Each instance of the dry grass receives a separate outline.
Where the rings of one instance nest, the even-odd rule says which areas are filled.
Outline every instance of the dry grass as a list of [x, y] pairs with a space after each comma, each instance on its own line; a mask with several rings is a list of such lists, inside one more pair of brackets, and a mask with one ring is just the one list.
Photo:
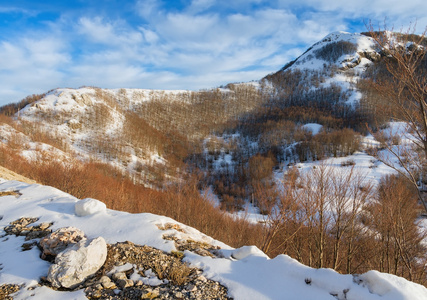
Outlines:
[[36, 183], [35, 181], [16, 173], [8, 169], [1, 166], [0, 167], [0, 178], [2, 178], [6, 180], [15, 180], [24, 182], [32, 184], [32, 183]]
[[16, 196], [16, 197], [20, 195], [18, 192], [14, 191], [0, 191], [0, 197], [7, 196]]
[[187, 263], [184, 263], [180, 264], [172, 264], [170, 265], [168, 270], [167, 279], [177, 285], [183, 285], [191, 280], [190, 276], [191, 272], [192, 274], [193, 268], [189, 267]]

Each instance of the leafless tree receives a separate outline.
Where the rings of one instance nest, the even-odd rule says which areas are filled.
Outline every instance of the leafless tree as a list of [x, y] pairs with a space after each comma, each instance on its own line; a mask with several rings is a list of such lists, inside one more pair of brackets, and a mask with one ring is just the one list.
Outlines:
[[[427, 27], [421, 35], [415, 35], [415, 26], [411, 26], [406, 32], [395, 33], [385, 30], [374, 31], [374, 26], [368, 25], [369, 33], [375, 41], [380, 49], [382, 54], [381, 62], [385, 65], [386, 73], [385, 77], [378, 77], [371, 83], [383, 98], [382, 108], [391, 120], [405, 122], [410, 133], [411, 149], [403, 145], [398, 147], [391, 142], [383, 143], [387, 150], [387, 154], [378, 151], [378, 159], [398, 172], [416, 187], [423, 178], [427, 156], [427, 93], [426, 58], [427, 46], [426, 35]], [[419, 188], [417, 189], [419, 199], [427, 213], [427, 204]], [[397, 160], [400, 166], [396, 165], [392, 160]]]

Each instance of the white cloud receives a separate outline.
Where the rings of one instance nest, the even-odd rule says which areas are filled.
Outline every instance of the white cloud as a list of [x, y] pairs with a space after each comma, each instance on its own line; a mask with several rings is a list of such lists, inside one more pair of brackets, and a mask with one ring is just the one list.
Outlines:
[[118, 21], [113, 23], [106, 21], [100, 17], [91, 18], [83, 17], [79, 19], [77, 27], [77, 31], [81, 34], [87, 37], [90, 42], [99, 43], [107, 45], [122, 45], [137, 44], [143, 41], [142, 33], [137, 30], [132, 29], [127, 27], [123, 22]]
[[41, 93], [64, 83], [65, 74], [61, 67], [68, 64], [71, 60], [70, 55], [66, 52], [64, 43], [59, 39], [52, 37], [31, 36], [19, 38], [12, 41], [4, 41], [0, 43], [0, 103], [4, 104], [13, 101], [18, 101], [28, 95], [35, 93]]
[[[360, 21], [368, 20], [382, 21], [384, 16], [391, 18], [398, 29], [411, 21], [418, 20], [418, 28], [423, 28], [427, 22], [427, 2], [418, 0], [409, 0], [402, 3], [396, 0], [361, 1], [345, 2], [338, 0], [308, 0], [303, 2], [295, 0], [268, 1], [264, 0], [199, 0], [187, 1], [187, 6], [180, 10], [168, 10], [167, 1], [155, 0], [140, 0], [135, 2], [134, 9], [138, 19], [129, 20], [118, 13], [113, 15], [80, 12], [76, 14], [65, 12], [55, 21], [46, 22], [43, 29], [23, 31], [9, 40], [0, 40], [0, 102], [17, 101], [28, 94], [43, 92], [55, 87], [90, 85], [105, 87], [132, 87], [166, 89], [192, 89], [207, 88], [230, 82], [258, 79], [279, 69], [302, 53], [306, 48], [332, 31], [347, 30], [353, 26], [365, 30]], [[8, 13], [5, 8], [0, 7], [0, 12]]]

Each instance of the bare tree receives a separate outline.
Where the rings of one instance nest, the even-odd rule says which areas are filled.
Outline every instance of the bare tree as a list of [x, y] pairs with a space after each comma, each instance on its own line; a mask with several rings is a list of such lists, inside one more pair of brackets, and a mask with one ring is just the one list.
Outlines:
[[[377, 192], [376, 201], [372, 201], [366, 208], [371, 216], [367, 224], [374, 236], [372, 241], [376, 246], [375, 254], [372, 258], [375, 262], [376, 267], [381, 271], [398, 275], [404, 276], [410, 280], [425, 280], [425, 266], [426, 256], [425, 247], [422, 242], [425, 237], [424, 231], [419, 228], [416, 223], [417, 217], [417, 210], [416, 195], [411, 185], [408, 189], [407, 182], [401, 180], [399, 177], [392, 176], [383, 178], [380, 184]], [[421, 278], [418, 274], [424, 274]]]
[[347, 260], [346, 262], [347, 272], [350, 272], [350, 266], [352, 258], [351, 253], [353, 241], [358, 234], [355, 230], [357, 216], [360, 211], [372, 194], [373, 184], [366, 181], [366, 176], [356, 170], [354, 166], [349, 169], [336, 172], [331, 177], [330, 206], [332, 219], [331, 232], [333, 243], [333, 250], [332, 269], [339, 269], [341, 260], [340, 255], [344, 238], [347, 243]]
[[[415, 26], [410, 27], [407, 32], [393, 33], [386, 30], [375, 31], [371, 23], [368, 28], [371, 35], [381, 50], [382, 58], [381, 62], [385, 65], [386, 73], [382, 78], [378, 76], [372, 83], [386, 104], [382, 103], [383, 111], [392, 120], [406, 122], [410, 135], [410, 144], [415, 149], [409, 149], [403, 146], [397, 147], [391, 142], [383, 143], [387, 150], [387, 156], [382, 152], [378, 152], [378, 159], [398, 172], [416, 187], [418, 191], [418, 197], [427, 213], [427, 204], [418, 186], [423, 177], [427, 156], [427, 93], [426, 58], [427, 46], [426, 35], [427, 27], [421, 35], [415, 35]], [[390, 157], [397, 159], [399, 166], [394, 163]]]

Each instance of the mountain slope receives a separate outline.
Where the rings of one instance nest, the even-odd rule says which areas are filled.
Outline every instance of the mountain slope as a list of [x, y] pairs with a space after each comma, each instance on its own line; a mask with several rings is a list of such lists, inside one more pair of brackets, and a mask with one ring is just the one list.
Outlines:
[[320, 41], [314, 44], [303, 54], [295, 60], [289, 63], [282, 68], [282, 72], [288, 69], [307, 69], [316, 70], [321, 69], [326, 63], [334, 63], [335, 66], [343, 70], [356, 67], [357, 66], [362, 67], [371, 62], [376, 61], [379, 57], [375, 41], [370, 37], [358, 33], [338, 32], [334, 32], [329, 34]]
[[[150, 214], [130, 214], [111, 210], [99, 211], [80, 218], [75, 213], [75, 206], [78, 200], [73, 197], [55, 189], [35, 184], [31, 185], [15, 181], [7, 181], [0, 184], [0, 203], [2, 214], [0, 221], [0, 229], [4, 229], [10, 223], [22, 217], [38, 217], [36, 223], [53, 222], [52, 230], [69, 225], [83, 230], [91, 239], [102, 235], [108, 243], [128, 241], [138, 244], [151, 246], [167, 252], [177, 250], [176, 245], [170, 240], [165, 240], [164, 235], [173, 236], [179, 240], [192, 240], [220, 247], [219, 253], [224, 257], [213, 258], [206, 256], [200, 256], [190, 251], [184, 251], [184, 259], [193, 266], [202, 268], [204, 276], [220, 282], [228, 288], [229, 295], [235, 299], [335, 299], [397, 299], [425, 299], [427, 295], [426, 288], [398, 277], [373, 271], [360, 275], [341, 275], [329, 269], [314, 269], [307, 267], [282, 254], [271, 260], [255, 247], [245, 247], [233, 249], [200, 233], [196, 230], [168, 218]], [[83, 290], [72, 292], [63, 292], [51, 290], [42, 284], [38, 285], [41, 276], [46, 276], [50, 264], [39, 258], [39, 249], [35, 247], [27, 251], [19, 251], [24, 241], [24, 237], [7, 236], [2, 238], [0, 252], [0, 284], [15, 284], [22, 285], [20, 291], [15, 294], [14, 299], [40, 299], [86, 299]], [[6, 195], [8, 191], [14, 191], [15, 194]]]

